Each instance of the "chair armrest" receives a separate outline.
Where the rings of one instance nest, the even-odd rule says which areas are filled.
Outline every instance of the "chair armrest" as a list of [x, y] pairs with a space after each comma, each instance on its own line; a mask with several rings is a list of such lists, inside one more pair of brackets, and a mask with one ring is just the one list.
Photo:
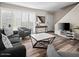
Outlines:
[[18, 46], [11, 48], [6, 49], [0, 52], [0, 57], [25, 57], [26, 55], [26, 48], [22, 45], [20, 46]]

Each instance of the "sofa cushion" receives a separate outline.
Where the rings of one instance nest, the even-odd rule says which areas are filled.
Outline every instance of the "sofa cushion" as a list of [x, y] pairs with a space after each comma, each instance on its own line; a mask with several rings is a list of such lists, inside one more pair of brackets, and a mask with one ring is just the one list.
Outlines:
[[11, 43], [7, 37], [7, 35], [6, 37], [3, 33], [2, 36], [2, 41], [5, 47], [8, 48], [12, 48], [13, 47]]
[[20, 40], [19, 36], [13, 36], [15, 37], [10, 36], [8, 37], [11, 43], [13, 44], [19, 42], [20, 42]]
[[0, 51], [4, 50], [5, 48], [5, 47], [2, 41], [2, 34], [0, 32]]

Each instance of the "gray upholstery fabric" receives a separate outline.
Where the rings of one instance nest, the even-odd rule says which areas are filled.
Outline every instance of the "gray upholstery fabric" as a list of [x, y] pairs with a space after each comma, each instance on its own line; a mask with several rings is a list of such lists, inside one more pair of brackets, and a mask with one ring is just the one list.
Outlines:
[[60, 57], [60, 56], [57, 52], [52, 44], [49, 44], [47, 50], [47, 56], [50, 57]]
[[[17, 38], [16, 39], [11, 39], [17, 37], [17, 35], [11, 36], [10, 37], [9, 41], [10, 40], [11, 41], [12, 40], [13, 44], [12, 42], [13, 47], [14, 48], [8, 48], [6, 49], [2, 41], [2, 37], [1, 33], [3, 33], [4, 35], [4, 33], [3, 29], [0, 29], [0, 57], [25, 57], [26, 55], [26, 50], [25, 46], [21, 44], [20, 40], [19, 38], [19, 42]], [[13, 42], [14, 40], [16, 43]], [[17, 40], [18, 42], [15, 41]]]
[[18, 27], [18, 32], [20, 37], [23, 37], [30, 36], [31, 32], [31, 30], [25, 27], [20, 27], [19, 29]]
[[[20, 38], [17, 30], [16, 32], [14, 31], [13, 30], [14, 34], [7, 37], [9, 38], [9, 39], [12, 44], [17, 43], [21, 42], [20, 41]], [[5, 35], [4, 30], [5, 29], [0, 29], [0, 32]]]
[[13, 44], [14, 47], [22, 45], [21, 44], [21, 42]]
[[13, 36], [15, 37], [10, 36], [8, 37], [12, 44], [15, 43], [21, 42], [20, 41], [20, 40], [19, 36]]
[[2, 41], [2, 36], [0, 32], [0, 57], [25, 57], [26, 55], [26, 50], [25, 46], [20, 43], [21, 42], [15, 43], [11, 44], [14, 46], [10, 48], [5, 48], [5, 47]]

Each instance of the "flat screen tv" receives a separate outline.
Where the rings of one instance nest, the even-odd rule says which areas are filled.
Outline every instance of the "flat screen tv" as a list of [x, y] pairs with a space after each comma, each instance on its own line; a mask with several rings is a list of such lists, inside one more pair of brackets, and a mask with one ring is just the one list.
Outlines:
[[69, 31], [70, 29], [70, 23], [61, 23], [60, 22], [59, 27], [61, 30]]

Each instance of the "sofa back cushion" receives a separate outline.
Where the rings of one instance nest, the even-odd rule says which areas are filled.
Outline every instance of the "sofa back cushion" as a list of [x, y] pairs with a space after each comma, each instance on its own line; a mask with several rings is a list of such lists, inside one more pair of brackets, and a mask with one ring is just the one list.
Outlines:
[[0, 28], [0, 33], [4, 34], [5, 35], [4, 31], [5, 30]]

